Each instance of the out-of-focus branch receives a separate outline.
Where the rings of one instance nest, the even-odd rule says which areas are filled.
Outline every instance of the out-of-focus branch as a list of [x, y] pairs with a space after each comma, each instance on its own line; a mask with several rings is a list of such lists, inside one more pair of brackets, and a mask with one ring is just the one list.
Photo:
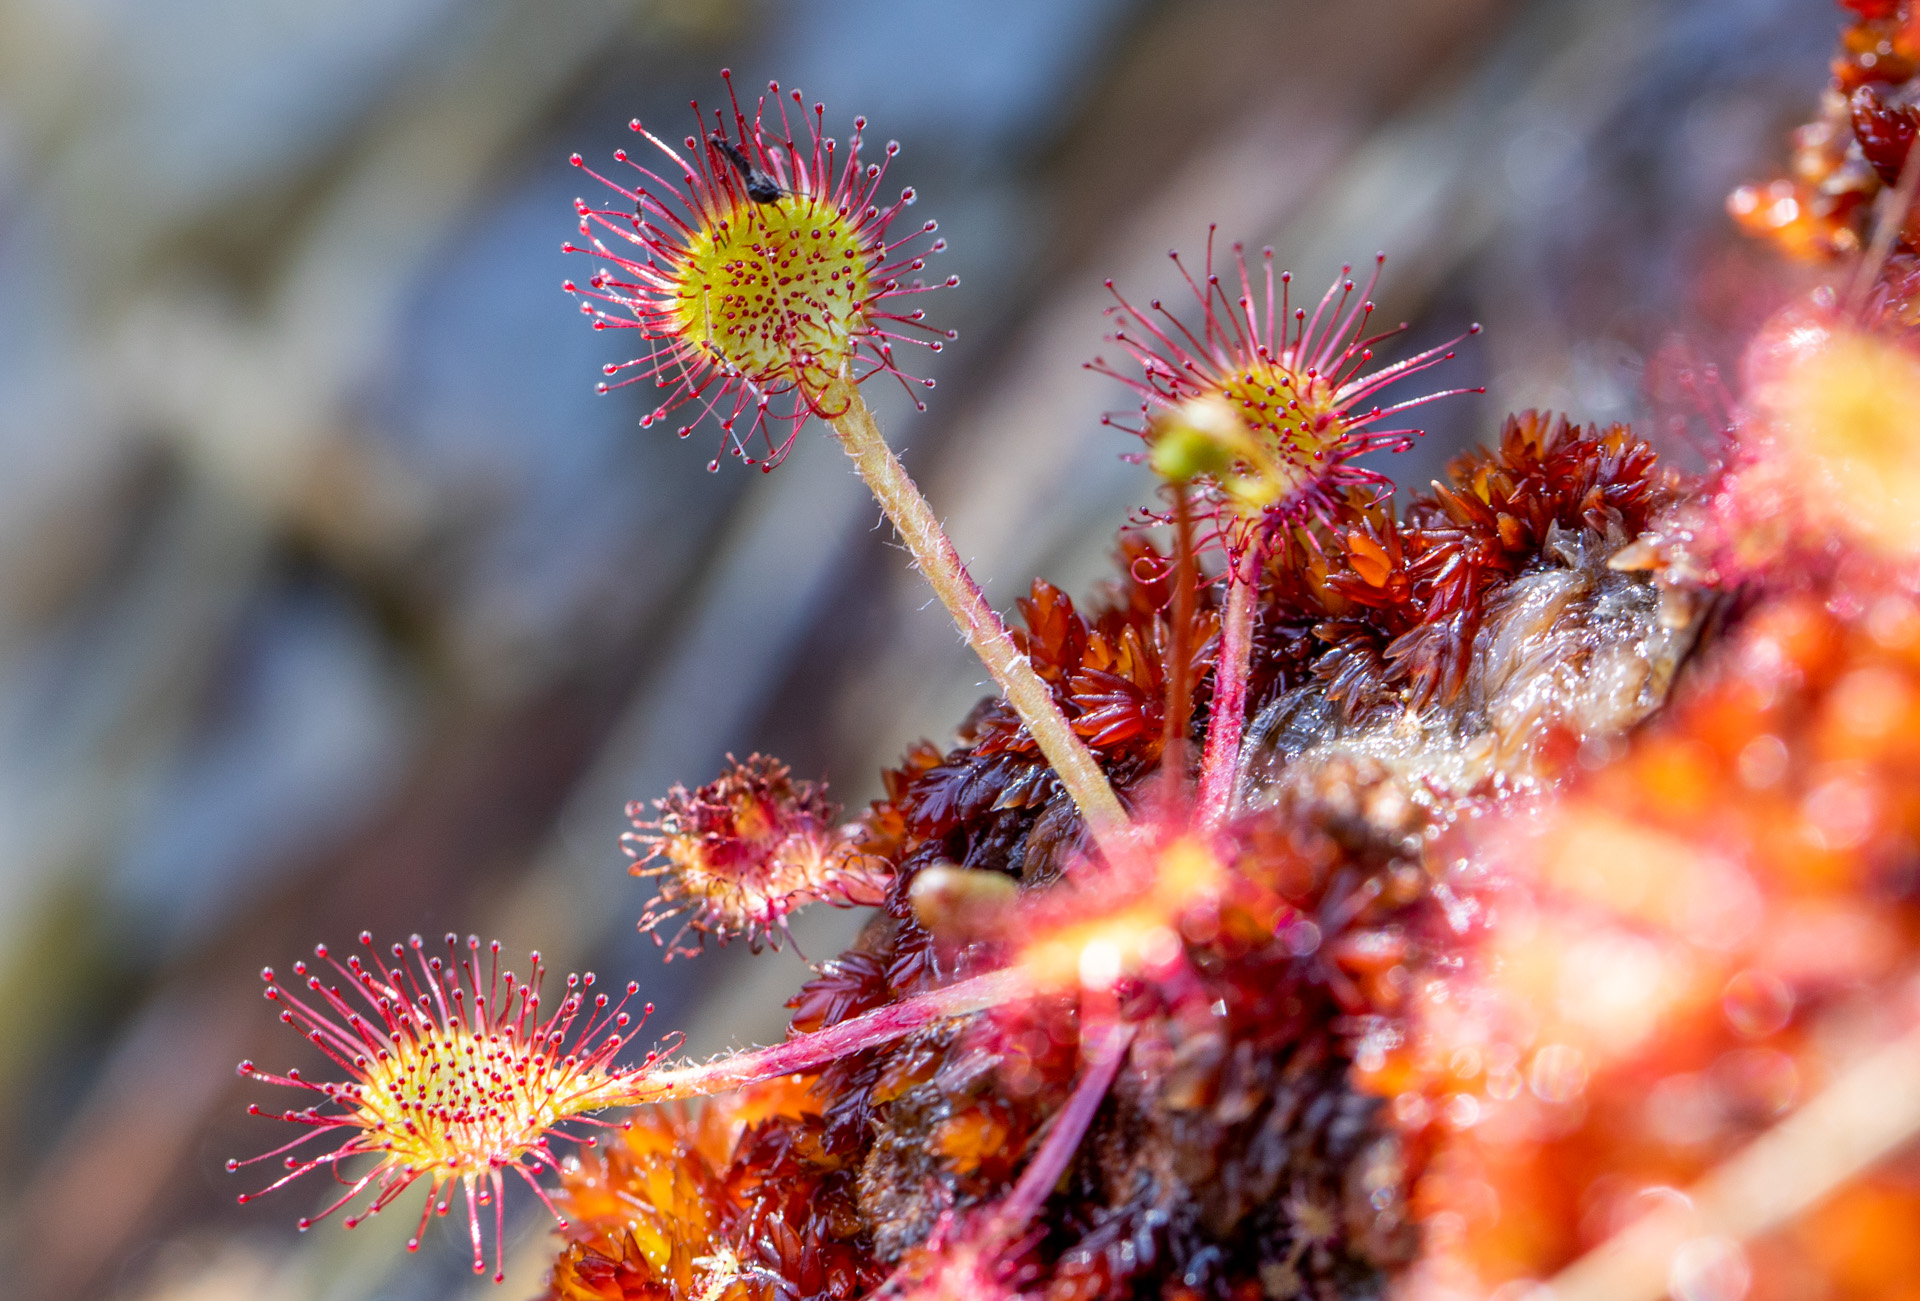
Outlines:
[[1688, 1243], [1707, 1238], [1746, 1239], [1794, 1219], [1920, 1133], [1920, 1029], [1915, 1029], [1854, 1064], [1829, 1088], [1696, 1184], [1683, 1203], [1673, 1203], [1646, 1217], [1570, 1266], [1547, 1285], [1556, 1301], [1657, 1301], [1671, 1290], [1676, 1257]]

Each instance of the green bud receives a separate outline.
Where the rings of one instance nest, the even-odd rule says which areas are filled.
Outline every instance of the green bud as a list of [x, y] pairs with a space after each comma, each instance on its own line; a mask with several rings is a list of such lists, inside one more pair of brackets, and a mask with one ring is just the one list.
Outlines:
[[1170, 482], [1183, 483], [1200, 476], [1219, 477], [1231, 464], [1232, 457], [1218, 441], [1202, 431], [1182, 423], [1162, 428], [1152, 445], [1149, 462], [1154, 472]]
[[1245, 446], [1250, 438], [1242, 422], [1229, 404], [1216, 396], [1192, 399], [1156, 424], [1148, 463], [1157, 474], [1171, 482], [1184, 483], [1201, 476], [1223, 479], [1232, 466], [1238, 449]]

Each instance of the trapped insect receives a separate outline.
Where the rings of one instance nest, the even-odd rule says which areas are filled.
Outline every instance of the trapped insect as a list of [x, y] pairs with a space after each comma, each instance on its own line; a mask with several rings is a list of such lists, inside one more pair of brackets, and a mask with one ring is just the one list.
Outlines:
[[787, 192], [772, 177], [752, 164], [744, 152], [718, 131], [708, 135], [708, 143], [722, 154], [742, 178], [748, 196], [759, 204], [774, 204]]

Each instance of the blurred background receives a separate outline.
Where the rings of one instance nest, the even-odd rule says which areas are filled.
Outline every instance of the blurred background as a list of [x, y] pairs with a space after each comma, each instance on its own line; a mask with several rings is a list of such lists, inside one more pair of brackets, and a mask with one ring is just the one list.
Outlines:
[[[600, 364], [626, 358], [634, 338], [592, 334], [560, 290], [580, 176], [568, 152], [604, 162], [636, 115], [678, 137], [727, 64], [748, 88], [774, 76], [826, 102], [832, 131], [865, 112], [953, 246], [936, 310], [962, 337], [929, 367], [940, 383], [926, 416], [874, 385], [884, 424], [1001, 606], [1039, 573], [1086, 597], [1108, 571], [1112, 530], [1149, 490], [1099, 416], [1124, 397], [1081, 365], [1101, 349], [1106, 275], [1139, 300], [1177, 290], [1167, 248], [1269, 242], [1310, 287], [1386, 249], [1381, 316], [1413, 321], [1408, 348], [1487, 325], [1438, 382], [1489, 388], [1428, 410], [1426, 442], [1387, 467], [1415, 486], [1521, 405], [1635, 422], [1687, 458], [1688, 387], [1794, 284], [1768, 251], [1741, 246], [1722, 213], [1727, 189], [1783, 161], [1782, 132], [1810, 113], [1838, 19], [1824, 0], [709, 0], [0, 0], [0, 1201], [8, 1297], [282, 1301], [531, 1296], [542, 1284], [548, 1226], [518, 1197], [506, 1288], [474, 1282], [456, 1225], [436, 1228], [419, 1258], [400, 1251], [412, 1214], [298, 1236], [292, 1222], [330, 1198], [322, 1176], [241, 1209], [222, 1163], [283, 1141], [244, 1104], [286, 1105], [233, 1075], [243, 1055], [281, 1069], [305, 1050], [260, 1001], [257, 969], [358, 934], [474, 932], [644, 984], [659, 1032], [685, 1028], [698, 1051], [777, 1038], [803, 960], [733, 949], [667, 965], [631, 927], [650, 890], [624, 875], [623, 804], [714, 777], [727, 752], [773, 751], [856, 808], [912, 738], [947, 739], [984, 679], [923, 593], [838, 450], [817, 429], [768, 477], [636, 425], [647, 393], [594, 394]], [[798, 927], [805, 951], [828, 957], [859, 919], [829, 912]]]

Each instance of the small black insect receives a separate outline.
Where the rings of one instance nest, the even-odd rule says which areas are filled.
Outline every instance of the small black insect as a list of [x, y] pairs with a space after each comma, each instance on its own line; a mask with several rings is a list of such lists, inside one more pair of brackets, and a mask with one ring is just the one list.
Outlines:
[[772, 177], [752, 164], [744, 152], [718, 131], [708, 135], [708, 142], [726, 158], [743, 180], [748, 197], [760, 204], [775, 204], [786, 192]]

